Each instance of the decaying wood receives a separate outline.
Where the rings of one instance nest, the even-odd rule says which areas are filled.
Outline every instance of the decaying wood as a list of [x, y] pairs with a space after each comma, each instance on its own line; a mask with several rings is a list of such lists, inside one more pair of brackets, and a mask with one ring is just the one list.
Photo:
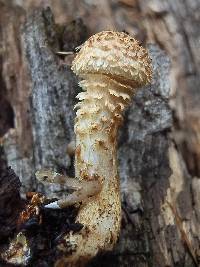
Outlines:
[[24, 20], [25, 14], [24, 10], [16, 6], [15, 8], [9, 3], [0, 1], [0, 32], [1, 36], [0, 69], [1, 69], [0, 80], [1, 87], [0, 92], [0, 106], [1, 136], [7, 132], [8, 128], [16, 128], [5, 139], [4, 145], [7, 161], [11, 163], [8, 165], [12, 165], [19, 177], [24, 177], [23, 181], [22, 190], [24, 192], [31, 189], [32, 183], [30, 174], [31, 168], [30, 152], [32, 147], [32, 135], [30, 127], [29, 108], [28, 98], [29, 94], [29, 81], [27, 73], [26, 61], [23, 56], [21, 42], [21, 33], [20, 28]]
[[[127, 213], [136, 212], [136, 216], [140, 219], [144, 217], [138, 215], [138, 210], [143, 209], [140, 201], [143, 197], [139, 192], [143, 185], [142, 177], [149, 182], [146, 186], [152, 186], [156, 181], [154, 177], [155, 171], [159, 178], [159, 182], [166, 179], [166, 188], [167, 186], [167, 179], [170, 173], [167, 154], [168, 144], [166, 136], [166, 130], [171, 126], [171, 115], [170, 110], [167, 104], [169, 89], [168, 75], [169, 67], [168, 59], [159, 49], [152, 47], [150, 52], [153, 59], [155, 72], [154, 85], [141, 91], [135, 98], [136, 104], [127, 114], [129, 123], [126, 122], [126, 129], [121, 130], [120, 144], [122, 188], [123, 197]], [[65, 151], [66, 143], [69, 133], [69, 127], [73, 128], [73, 121], [69, 120], [73, 105], [72, 98], [69, 98], [69, 87], [65, 87], [70, 76], [73, 77], [69, 68], [64, 70], [58, 63], [58, 59], [54, 54], [52, 50], [58, 49], [58, 47], [51, 48], [49, 44], [56, 44], [55, 39], [53, 43], [50, 38], [55, 37], [54, 27], [50, 10], [43, 12], [36, 12], [29, 18], [25, 28], [25, 36], [26, 52], [33, 80], [32, 105], [33, 118], [32, 123], [34, 131], [34, 147], [36, 158], [40, 159], [40, 166], [45, 165], [45, 167], [57, 167], [55, 160], [61, 160], [61, 166], [65, 165], [62, 159], [66, 160]], [[131, 257], [126, 256], [126, 262], [133, 264], [137, 262], [140, 257], [145, 257], [147, 249], [145, 245], [148, 241], [148, 236], [144, 236], [141, 232], [142, 246], [138, 252], [134, 245], [133, 228], [128, 223], [124, 223], [122, 232], [121, 241], [116, 252], [116, 260], [120, 267], [125, 259], [120, 254], [125, 255], [130, 252]], [[60, 101], [64, 101], [64, 107], [71, 103], [71, 111], [59, 110], [62, 106]], [[69, 121], [67, 127], [59, 122], [60, 116]], [[132, 187], [140, 197], [135, 197], [132, 193]], [[130, 192], [128, 184], [132, 184], [132, 178], [136, 186], [131, 186]], [[152, 150], [156, 152], [153, 159]], [[131, 252], [139, 255], [133, 257]], [[71, 87], [74, 91], [75, 79], [74, 83]], [[48, 33], [45, 25], [48, 25]], [[164, 187], [162, 191], [164, 193], [166, 189]], [[57, 96], [52, 95], [53, 91]], [[129, 203], [127, 204], [127, 199], [128, 197]], [[46, 160], [46, 152], [48, 156]], [[137, 192], [137, 187], [140, 188]], [[162, 199], [162, 193], [160, 197]]]
[[[198, 106], [199, 62], [197, 41], [199, 37], [198, 18], [198, 1], [192, 0], [193, 5], [189, 5], [190, 1], [180, 2], [171, 0], [165, 1], [147, 1], [143, 0], [130, 7], [124, 0], [121, 6], [112, 2], [102, 1], [101, 8], [106, 6], [108, 10], [105, 16], [109, 17], [113, 8], [109, 27], [115, 24], [116, 29], [128, 31], [135, 34], [141, 41], [146, 38], [146, 27], [148, 39], [159, 44], [162, 48], [166, 49], [172, 60], [172, 67], [170, 73], [172, 79], [171, 86], [173, 90], [177, 88], [175, 101], [171, 102], [177, 118], [176, 129], [169, 133], [172, 125], [172, 115], [168, 104], [170, 91], [169, 74], [169, 61], [164, 52], [154, 46], [149, 47], [154, 65], [154, 80], [152, 86], [142, 89], [136, 96], [134, 100], [135, 104], [126, 112], [124, 127], [120, 130], [119, 143], [119, 156], [123, 213], [122, 230], [119, 242], [115, 250], [110, 254], [104, 255], [95, 259], [91, 266], [135, 266], [139, 267], [150, 266], [157, 267], [174, 266], [197, 266], [199, 257], [200, 205], [199, 194], [200, 190], [199, 169], [198, 158], [199, 144], [198, 133], [199, 129]], [[23, 192], [36, 188], [35, 180], [33, 175], [36, 169], [42, 166], [49, 167], [54, 167], [59, 171], [69, 174], [73, 172], [73, 160], [64, 152], [73, 137], [73, 111], [74, 97], [77, 92], [77, 82], [72, 73], [69, 66], [64, 65], [62, 60], [55, 55], [55, 50], [64, 47], [60, 42], [60, 30], [57, 31], [50, 11], [38, 11], [28, 17], [24, 33], [26, 53], [31, 75], [32, 85], [30, 86], [26, 70], [25, 60], [21, 58], [21, 42], [13, 37], [20, 35], [19, 29], [20, 25], [16, 25], [16, 17], [19, 11], [21, 20], [24, 20], [25, 12], [20, 8], [13, 11], [12, 7], [4, 5], [1, 11], [1, 23], [4, 27], [1, 33], [14, 32], [9, 35], [12, 40], [2, 37], [6, 53], [1, 54], [2, 77], [1, 82], [4, 86], [7, 101], [14, 100], [8, 103], [7, 108], [15, 111], [15, 131], [6, 138], [5, 147], [8, 162], [15, 170], [22, 180], [24, 188]], [[88, 25], [90, 31], [105, 29], [103, 17], [98, 16], [101, 23]], [[72, 49], [83, 41], [85, 37], [81, 37], [74, 45], [73, 38], [67, 39], [67, 33], [64, 41], [71, 43], [65, 47]], [[77, 14], [85, 6], [82, 2], [76, 9], [74, 4], [70, 9]], [[52, 195], [53, 187], [44, 192], [53, 196], [63, 194], [60, 191]], [[92, 18], [97, 21], [95, 14], [90, 11], [87, 22]], [[29, 108], [29, 85], [32, 89], [31, 104]], [[180, 148], [190, 172], [188, 173], [183, 158], [176, 145]], [[30, 108], [31, 117], [27, 116], [26, 109]], [[136, 14], [131, 22], [127, 19]], [[75, 24], [80, 30], [81, 22]], [[15, 65], [6, 64], [7, 59]], [[60, 8], [56, 12], [61, 12], [61, 1], [59, 1]], [[73, 32], [74, 28], [69, 28], [69, 34]], [[27, 75], [23, 80], [19, 74]], [[45, 190], [38, 185], [37, 190]], [[87, 18], [87, 11], [82, 13]], [[7, 119], [12, 127], [12, 120]], [[64, 14], [59, 20], [63, 22]], [[31, 6], [31, 1], [26, 5]], [[18, 66], [23, 66], [23, 70]]]
[[200, 119], [199, 115], [200, 111], [199, 105], [200, 95], [199, 91], [200, 77], [199, 73], [200, 71], [200, 49], [199, 42], [200, 30], [199, 26], [200, 20], [199, 16], [200, 8], [200, 2], [197, 0], [177, 1], [169, 0], [162, 1], [156, 0], [150, 1], [142, 0], [140, 3], [141, 11], [145, 16], [144, 23], [147, 30], [149, 41], [158, 43], [164, 49], [165, 49], [172, 59], [172, 69], [171, 73], [172, 87], [172, 94], [175, 96], [171, 102], [176, 120], [174, 134], [176, 142], [180, 149], [186, 163], [189, 171], [192, 176], [200, 176], [200, 139], [199, 135], [200, 127]]

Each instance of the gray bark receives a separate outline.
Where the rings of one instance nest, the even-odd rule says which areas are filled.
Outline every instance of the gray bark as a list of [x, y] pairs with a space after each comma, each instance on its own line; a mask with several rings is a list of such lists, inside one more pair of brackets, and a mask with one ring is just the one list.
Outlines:
[[[33, 15], [28, 18], [24, 31], [24, 45], [30, 69], [32, 82], [31, 105], [31, 114], [33, 138], [33, 169], [36, 170], [43, 168], [49, 168], [70, 175], [70, 169], [72, 169], [72, 160], [67, 153], [67, 145], [74, 140], [73, 124], [74, 118], [74, 113], [73, 108], [78, 87], [76, 79], [69, 66], [65, 63], [55, 54], [59, 49], [58, 34], [56, 34], [56, 26], [49, 8], [45, 12], [35, 11]], [[55, 191], [52, 185], [47, 192]]]

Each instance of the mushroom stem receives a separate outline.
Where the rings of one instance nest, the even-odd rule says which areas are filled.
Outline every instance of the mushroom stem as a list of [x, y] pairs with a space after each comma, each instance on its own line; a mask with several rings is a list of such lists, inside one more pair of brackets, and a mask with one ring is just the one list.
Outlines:
[[79, 83], [85, 92], [79, 93], [77, 97], [80, 101], [75, 107], [79, 107], [77, 114], [75, 127], [76, 139], [76, 153], [75, 151], [76, 159], [75, 164], [76, 172], [76, 176], [83, 180], [94, 175], [101, 178], [103, 183], [107, 183], [107, 176], [111, 176], [112, 181], [117, 176], [116, 155], [116, 138], [119, 125], [122, 121], [122, 116], [121, 114], [125, 107], [130, 101], [130, 96], [131, 92], [127, 86], [119, 83], [105, 75], [89, 74], [91, 75], [84, 75], [84, 80]]
[[80, 209], [77, 219], [77, 221], [84, 225], [82, 235], [74, 235], [75, 241], [77, 245], [77, 251], [72, 257], [72, 261], [88, 257], [88, 260], [100, 250], [111, 250], [116, 242], [120, 231], [121, 215], [121, 209], [119, 181], [117, 166], [116, 147], [118, 127], [122, 120], [122, 112], [126, 106], [130, 101], [131, 91], [128, 85], [120, 83], [105, 75], [97, 74], [83, 75], [84, 80], [80, 82], [80, 86], [83, 88], [84, 92], [79, 93], [77, 97], [80, 101], [75, 107], [78, 107], [75, 127], [76, 139], [76, 161], [75, 165], [76, 177], [82, 180], [86, 180], [97, 179], [102, 185], [102, 190]]

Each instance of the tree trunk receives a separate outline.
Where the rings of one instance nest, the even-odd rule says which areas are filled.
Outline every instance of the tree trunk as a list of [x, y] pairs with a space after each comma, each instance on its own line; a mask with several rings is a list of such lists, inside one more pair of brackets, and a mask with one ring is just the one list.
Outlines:
[[[197, 39], [200, 35], [197, 23], [197, 3], [193, 0], [190, 6], [187, 1], [181, 3], [171, 0], [161, 2], [157, 0], [149, 1], [141, 0], [130, 6], [128, 1], [121, 1], [123, 5], [117, 5], [113, 2], [102, 1], [99, 10], [106, 8], [106, 14], [112, 14], [111, 25], [116, 25], [117, 29], [122, 30], [122, 25], [130, 32], [135, 33], [141, 41], [149, 40], [160, 45], [171, 57], [171, 67], [166, 53], [155, 45], [148, 46], [154, 69], [154, 77], [151, 86], [141, 89], [134, 98], [132, 106], [125, 113], [124, 127], [120, 130], [118, 152], [123, 214], [121, 235], [115, 250], [111, 253], [97, 257], [89, 266], [135, 266], [139, 267], [150, 266], [157, 267], [174, 266], [198, 266], [199, 249], [200, 203], [199, 197], [200, 183], [198, 177], [200, 172], [199, 157], [199, 132], [198, 103], [199, 66]], [[32, 190], [40, 191], [51, 197], [62, 197], [65, 193], [62, 188], [53, 186], [47, 189], [36, 183], [34, 174], [37, 169], [43, 167], [53, 168], [57, 171], [73, 175], [73, 156], [66, 153], [67, 147], [74, 138], [73, 128], [75, 95], [78, 91], [77, 80], [70, 69], [69, 58], [63, 60], [54, 53], [59, 50], [68, 49], [72, 50], [88, 37], [88, 33], [105, 26], [103, 19], [98, 17], [102, 24], [85, 28], [80, 20], [64, 26], [56, 26], [50, 9], [34, 11], [27, 19], [23, 31], [23, 50], [20, 39], [15, 37], [21, 35], [19, 30], [25, 18], [25, 11], [19, 7], [15, 11], [12, 6], [2, 4], [1, 17], [3, 47], [7, 51], [1, 54], [1, 101], [5, 104], [1, 106], [1, 113], [9, 110], [4, 118], [5, 126], [1, 128], [3, 135], [11, 126], [15, 129], [4, 137], [4, 149], [8, 164], [12, 166], [21, 179], [23, 186], [22, 193]], [[138, 12], [134, 23], [126, 20], [123, 24], [123, 15]], [[170, 109], [174, 110], [175, 118], [174, 127], [172, 127], [172, 113]], [[21, 19], [19, 24], [14, 23], [19, 15]], [[7, 32], [11, 32], [10, 39], [5, 38]], [[28, 76], [26, 62], [28, 62], [30, 77]], [[171, 109], [168, 104], [170, 94], [174, 98], [170, 99]], [[76, 13], [86, 6], [77, 7]], [[43, 264], [49, 260], [43, 258]], [[31, 6], [31, 1], [27, 5]]]
[[199, 134], [200, 128], [199, 106], [200, 94], [199, 90], [200, 80], [199, 71], [200, 73], [200, 49], [199, 42], [200, 32], [199, 23], [200, 1], [196, 0], [187, 1], [180, 1], [166, 0], [161, 2], [158, 0], [149, 1], [144, 0], [140, 1], [141, 11], [145, 16], [144, 22], [147, 29], [148, 37], [148, 41], [158, 43], [170, 56], [172, 60], [171, 81], [172, 79], [171, 89], [173, 98], [171, 104], [174, 111], [175, 121], [174, 137], [186, 163], [188, 170], [192, 176], [196, 176], [200, 177], [200, 138]]

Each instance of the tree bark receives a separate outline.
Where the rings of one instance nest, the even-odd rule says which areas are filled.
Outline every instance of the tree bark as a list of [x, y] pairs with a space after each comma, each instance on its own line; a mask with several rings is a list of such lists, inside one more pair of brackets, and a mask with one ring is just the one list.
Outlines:
[[174, 111], [175, 121], [175, 125], [174, 134], [176, 143], [179, 147], [187, 166], [188, 170], [192, 176], [196, 176], [200, 177], [200, 142], [199, 133], [200, 129], [199, 106], [200, 92], [199, 94], [200, 76], [200, 59], [199, 55], [200, 53], [199, 38], [200, 34], [199, 21], [200, 3], [198, 0], [184, 1], [179, 1], [167, 0], [160, 2], [159, 0], [145, 1], [140, 1], [141, 11], [145, 16], [144, 22], [147, 29], [148, 37], [148, 41], [158, 43], [169, 54], [172, 61], [171, 79], [172, 83], [171, 93], [173, 97], [171, 104]]
[[[145, 194], [147, 196], [149, 187], [156, 182], [155, 173], [160, 177], [160, 182], [161, 192], [159, 197], [161, 204], [168, 185], [168, 179], [170, 172], [167, 153], [168, 145], [166, 131], [171, 125], [171, 113], [167, 103], [169, 91], [169, 83], [168, 79], [169, 71], [169, 62], [166, 56], [157, 48], [152, 46], [150, 49], [150, 54], [153, 60], [154, 70], [154, 81], [151, 87], [143, 89], [135, 98], [135, 104], [127, 113], [127, 117], [125, 127], [121, 132], [120, 140], [119, 157], [122, 182], [122, 188], [123, 204], [125, 212], [124, 220], [122, 230], [121, 239], [115, 252], [110, 256], [111, 260], [115, 256], [116, 265], [122, 266], [128, 264], [139, 264], [140, 257], [146, 257], [147, 249], [145, 245], [148, 240], [148, 235], [142, 235], [146, 225], [140, 229], [141, 222], [136, 224], [135, 219], [143, 221], [146, 210], [141, 213], [143, 209], [141, 201], [142, 197], [141, 191], [146, 183], [142, 178], [147, 179]], [[68, 66], [64, 68], [60, 65], [58, 57], [52, 52], [59, 48], [56, 41], [56, 37], [55, 26], [49, 9], [42, 12], [37, 11], [31, 16], [27, 20], [24, 33], [24, 40], [28, 62], [30, 67], [33, 84], [32, 98], [32, 118], [34, 157], [35, 167], [49, 167], [58, 169], [61, 166], [65, 166], [66, 156], [66, 149], [67, 143], [71, 140], [73, 132], [73, 109], [76, 85], [77, 82]], [[142, 241], [134, 243], [135, 227], [138, 228], [136, 232], [141, 236]], [[98, 258], [94, 265], [103, 261]], [[158, 197], [155, 192], [153, 194], [156, 199]], [[131, 226], [129, 222], [130, 217], [132, 221]], [[158, 152], [152, 155], [152, 151]], [[54, 43], [54, 47], [50, 46]]]
[[[111, 24], [122, 30], [124, 14], [137, 13], [140, 19], [131, 24], [125, 15], [125, 30], [136, 34], [139, 39], [158, 43], [171, 56], [171, 69], [167, 55], [155, 45], [148, 46], [154, 69], [154, 78], [151, 86], [141, 89], [133, 100], [133, 105], [126, 111], [124, 123], [119, 135], [119, 171], [121, 179], [121, 188], [123, 215], [121, 236], [115, 250], [111, 253], [97, 257], [89, 266], [135, 266], [139, 267], [150, 266], [157, 267], [174, 266], [198, 266], [199, 252], [200, 202], [199, 197], [200, 188], [199, 175], [199, 127], [198, 106], [199, 62], [197, 40], [200, 35], [198, 25], [198, 1], [192, 0], [192, 6], [188, 1], [182, 2], [170, 0], [161, 2], [157, 0], [149, 1], [141, 0], [130, 8], [124, 0], [122, 6], [105, 1], [101, 2], [101, 8], [107, 8], [106, 14], [112, 14]], [[55, 168], [57, 171], [73, 175], [73, 157], [66, 153], [68, 144], [74, 140], [73, 125], [75, 96], [78, 92], [77, 79], [70, 70], [70, 66], [54, 53], [63, 48], [72, 50], [83, 42], [88, 34], [80, 21], [74, 22], [65, 28], [55, 25], [50, 9], [44, 11], [38, 10], [28, 16], [24, 29], [24, 54], [19, 40], [16, 36], [20, 35], [19, 28], [25, 17], [25, 11], [19, 7], [15, 13], [11, 6], [3, 5], [1, 23], [4, 35], [12, 29], [11, 40], [2, 37], [7, 56], [1, 56], [2, 75], [1, 82], [5, 86], [1, 88], [2, 102], [7, 104], [5, 109], [9, 109], [6, 125], [16, 128], [5, 137], [4, 148], [8, 163], [12, 166], [20, 177], [23, 184], [22, 193], [33, 189], [41, 191], [51, 197], [60, 197], [65, 193], [61, 187], [50, 187], [46, 189], [36, 183], [33, 172], [42, 167]], [[103, 19], [99, 17], [101, 23], [94, 29], [105, 27]], [[175, 125], [172, 129], [172, 109], [175, 113]], [[30, 79], [27, 73], [25, 54], [30, 70]], [[14, 24], [17, 16], [21, 18], [19, 25]], [[88, 23], [88, 32], [95, 31]], [[2, 127], [2, 133], [6, 132], [6, 127]], [[29, 103], [29, 91], [32, 95]], [[15, 125], [12, 119], [15, 113]], [[167, 103], [170, 99], [171, 109]], [[30, 110], [27, 116], [26, 109]]]
[[[73, 160], [67, 152], [67, 145], [74, 140], [73, 124], [74, 118], [74, 114], [73, 107], [75, 103], [75, 97], [78, 91], [77, 81], [72, 72], [70, 66], [57, 56], [56, 52], [61, 50], [59, 42], [60, 37], [58, 33], [60, 29], [56, 28], [50, 8], [44, 11], [36, 10], [27, 20], [24, 30], [24, 45], [30, 69], [31, 78], [33, 82], [32, 84], [31, 103], [31, 115], [33, 138], [33, 170], [37, 170], [43, 168], [50, 168], [69, 175], [73, 174]], [[78, 42], [73, 43], [74, 39], [71, 35], [70, 40], [70, 44], [74, 49]], [[48, 193], [55, 190], [53, 186], [48, 189]], [[71, 29], [70, 34], [73, 34], [73, 29]], [[79, 44], [83, 41], [80, 39]], [[66, 31], [64, 36], [67, 36]]]

